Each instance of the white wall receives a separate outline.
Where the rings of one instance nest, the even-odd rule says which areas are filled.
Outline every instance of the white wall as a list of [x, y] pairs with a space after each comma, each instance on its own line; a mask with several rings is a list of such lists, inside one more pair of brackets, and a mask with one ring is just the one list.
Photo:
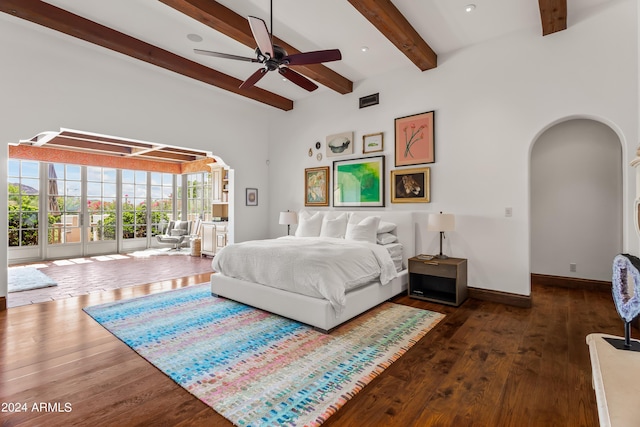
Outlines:
[[[0, 44], [0, 95], [0, 144], [5, 145], [29, 138], [43, 131], [55, 131], [63, 127], [211, 151], [235, 169], [235, 241], [266, 237], [268, 204], [262, 203], [256, 207], [245, 207], [244, 188], [257, 187], [261, 201], [268, 200], [267, 141], [263, 130], [267, 125], [267, 107], [238, 97], [199, 82], [4, 14], [0, 14], [0, 39], [7, 41]], [[0, 259], [7, 260], [7, 196], [6, 173], [0, 173], [0, 234], [4, 243], [0, 243]], [[6, 295], [6, 268], [0, 268], [0, 296]], [[7, 148], [0, 150], [0, 159], [6, 170]]]
[[[638, 66], [637, 5], [635, 0], [614, 2], [596, 16], [583, 16], [570, 23], [568, 30], [541, 38], [539, 28], [516, 33], [439, 58], [439, 68], [422, 73], [410, 64], [389, 74], [356, 83], [354, 93], [343, 97], [332, 93], [319, 95], [297, 103], [294, 110], [287, 114], [273, 112], [270, 143], [270, 183], [272, 190], [269, 224], [272, 237], [285, 233], [277, 223], [277, 213], [281, 210], [302, 208], [304, 200], [303, 168], [332, 164], [326, 157], [320, 162], [307, 156], [308, 149], [331, 133], [355, 130], [356, 152], [361, 153], [362, 134], [384, 131], [387, 170], [393, 169], [393, 118], [432, 110], [436, 110], [436, 162], [431, 167], [431, 204], [391, 205], [387, 194], [387, 209], [418, 209], [427, 212], [445, 211], [456, 214], [457, 228], [445, 243], [446, 253], [469, 259], [469, 286], [526, 295], [530, 294], [529, 183], [529, 158], [531, 146], [541, 132], [553, 123], [572, 116], [598, 118], [617, 131], [623, 143], [623, 164], [627, 166], [638, 139]], [[624, 171], [624, 250], [638, 254], [638, 238], [632, 237], [633, 227], [630, 211], [635, 189], [634, 173], [627, 167]], [[418, 244], [418, 251], [436, 252], [438, 243], [438, 234], [425, 232]], [[380, 105], [358, 110], [358, 97], [380, 92]], [[504, 217], [505, 207], [513, 208], [513, 217]]]
[[[545, 131], [533, 146], [531, 158], [531, 273], [611, 281], [613, 258], [622, 251], [622, 152], [619, 138], [607, 125], [590, 120], [577, 119], [560, 123]], [[576, 272], [570, 271], [570, 263], [575, 263]]]

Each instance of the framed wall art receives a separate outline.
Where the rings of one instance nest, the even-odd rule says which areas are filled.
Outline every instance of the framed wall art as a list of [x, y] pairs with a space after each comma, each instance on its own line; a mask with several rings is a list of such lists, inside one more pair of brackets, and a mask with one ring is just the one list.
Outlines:
[[338, 161], [333, 161], [333, 186], [334, 190], [333, 201], [333, 206], [338, 207], [381, 207], [385, 206], [384, 180], [385, 168], [384, 156], [371, 157]]
[[305, 206], [329, 206], [329, 166], [319, 167], [305, 169]]
[[353, 144], [354, 146], [353, 137], [353, 132], [345, 132], [337, 134], [326, 136], [326, 153], [327, 157], [338, 156], [350, 154], [353, 154]]
[[391, 203], [430, 203], [430, 167], [424, 167], [422, 168], [391, 170]]
[[381, 131], [380, 133], [370, 134], [363, 136], [363, 154], [367, 154], [370, 153], [383, 151], [383, 134]]
[[423, 164], [435, 162], [434, 140], [434, 111], [398, 118], [395, 119], [395, 167], [403, 166]]
[[258, 204], [258, 189], [256, 188], [246, 188], [246, 206], [257, 206]]

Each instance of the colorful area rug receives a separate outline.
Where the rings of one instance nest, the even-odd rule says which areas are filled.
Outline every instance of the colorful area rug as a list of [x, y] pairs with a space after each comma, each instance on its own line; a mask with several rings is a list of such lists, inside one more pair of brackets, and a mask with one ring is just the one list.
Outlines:
[[107, 329], [184, 388], [236, 425], [241, 426], [285, 425], [289, 426], [320, 425], [325, 421], [374, 378], [400, 357], [443, 318], [442, 314], [391, 303], [385, 303], [338, 328], [328, 335], [296, 322], [228, 300], [211, 297], [209, 283], [157, 294], [85, 308], [86, 312]]
[[8, 292], [18, 292], [54, 286], [57, 286], [57, 282], [52, 279], [37, 269], [32, 267], [15, 267], [8, 269]]

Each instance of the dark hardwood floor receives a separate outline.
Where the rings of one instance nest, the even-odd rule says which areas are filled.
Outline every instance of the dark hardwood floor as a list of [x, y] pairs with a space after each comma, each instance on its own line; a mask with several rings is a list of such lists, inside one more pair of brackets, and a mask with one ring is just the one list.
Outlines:
[[[394, 302], [446, 313], [446, 318], [386, 371], [330, 418], [326, 425], [337, 426], [598, 426], [595, 397], [591, 384], [591, 372], [586, 335], [593, 332], [622, 334], [622, 325], [609, 292], [553, 287], [533, 286], [533, 308], [520, 308], [470, 299], [458, 308], [424, 302], [400, 296]], [[12, 308], [0, 313], [0, 394], [2, 426], [126, 426], [130, 425], [159, 426], [232, 426], [229, 422], [172, 381], [100, 326], [81, 310], [85, 306], [167, 290], [208, 281], [209, 273], [186, 278], [84, 295], [57, 301]], [[46, 411], [34, 411], [33, 404], [44, 403]], [[24, 412], [5, 412], [26, 407]]]

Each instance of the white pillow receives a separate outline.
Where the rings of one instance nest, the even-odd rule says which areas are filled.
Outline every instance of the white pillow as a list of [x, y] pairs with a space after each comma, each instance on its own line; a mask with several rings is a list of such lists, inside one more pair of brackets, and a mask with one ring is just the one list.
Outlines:
[[377, 232], [378, 234], [383, 233], [390, 233], [394, 230], [396, 229], [396, 224], [389, 222], [383, 221], [381, 220], [378, 227]]
[[376, 244], [376, 240], [378, 225], [380, 221], [380, 217], [374, 216], [370, 216], [363, 219], [355, 214], [351, 216], [347, 225], [345, 239], [364, 241], [371, 243]]
[[347, 215], [348, 214], [344, 213], [335, 218], [331, 219], [325, 216], [323, 219], [320, 236], [324, 237], [345, 238], [347, 223]]
[[397, 236], [390, 233], [378, 233], [376, 238], [377, 242], [377, 244], [384, 245], [385, 245], [397, 242]]
[[322, 223], [323, 216], [321, 212], [315, 212], [313, 215], [305, 211], [302, 211], [298, 216], [298, 225], [295, 234], [296, 237], [318, 237], [320, 234]]

